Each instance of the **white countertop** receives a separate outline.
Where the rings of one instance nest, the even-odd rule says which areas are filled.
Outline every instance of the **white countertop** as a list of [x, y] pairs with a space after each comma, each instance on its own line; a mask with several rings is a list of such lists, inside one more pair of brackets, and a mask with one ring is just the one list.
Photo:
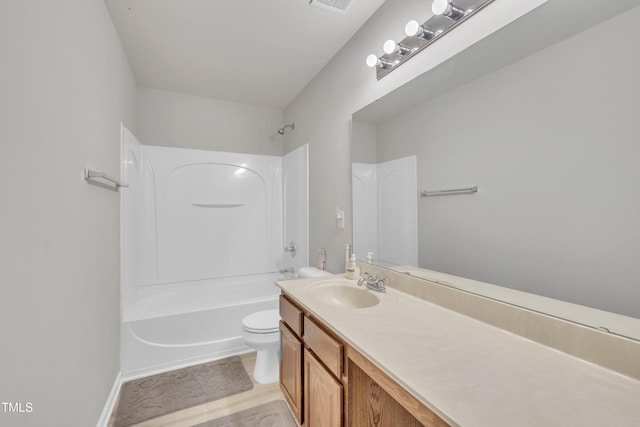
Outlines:
[[[418, 399], [452, 425], [469, 427], [478, 426], [538, 427], [543, 426], [640, 426], [640, 381], [633, 379], [502, 330], [388, 287], [387, 293], [379, 294], [380, 303], [372, 307], [355, 309], [341, 308], [321, 302], [310, 294], [312, 283], [334, 279], [346, 281], [341, 275], [327, 277], [277, 282], [282, 290], [337, 333], [340, 337], [367, 357]], [[356, 281], [348, 281], [356, 287]]]

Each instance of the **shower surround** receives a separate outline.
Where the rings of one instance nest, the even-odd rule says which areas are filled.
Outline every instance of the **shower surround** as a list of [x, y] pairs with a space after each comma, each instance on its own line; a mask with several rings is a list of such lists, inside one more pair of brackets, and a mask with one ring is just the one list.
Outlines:
[[[141, 145], [124, 126], [122, 133], [122, 179], [131, 186], [121, 192], [122, 241], [121, 314], [121, 367], [124, 377], [131, 378], [216, 358], [248, 351], [242, 339], [242, 318], [255, 311], [276, 308], [279, 291], [274, 282], [281, 277], [280, 270], [293, 262], [289, 259], [283, 263], [283, 157], [197, 150]], [[306, 182], [306, 146], [284, 158], [293, 159], [294, 171], [301, 176], [290, 182]], [[306, 195], [297, 188], [288, 203], [306, 205]], [[306, 246], [307, 235], [301, 235], [299, 247]], [[305, 221], [291, 217], [293, 223]]]

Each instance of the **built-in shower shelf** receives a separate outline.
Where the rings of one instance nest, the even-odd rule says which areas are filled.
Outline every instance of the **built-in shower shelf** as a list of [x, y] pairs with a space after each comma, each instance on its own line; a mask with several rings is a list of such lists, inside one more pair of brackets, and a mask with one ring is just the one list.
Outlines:
[[230, 208], [241, 207], [245, 205], [242, 203], [192, 203], [192, 206], [196, 207], [207, 208]]

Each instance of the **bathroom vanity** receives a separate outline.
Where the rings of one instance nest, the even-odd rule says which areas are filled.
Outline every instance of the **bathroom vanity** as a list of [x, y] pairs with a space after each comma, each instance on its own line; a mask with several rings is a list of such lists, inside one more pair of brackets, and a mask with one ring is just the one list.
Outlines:
[[306, 426], [377, 425], [397, 425], [398, 419], [406, 426], [448, 426], [445, 422], [432, 411], [416, 399], [353, 347], [339, 338], [335, 331], [283, 294], [280, 299], [282, 351], [280, 386], [299, 424]]
[[[390, 279], [385, 294], [366, 289], [339, 275], [320, 278], [279, 282], [282, 341], [281, 388], [299, 422], [306, 427], [317, 426], [407, 425], [412, 426], [563, 426], [640, 425], [640, 382], [637, 376], [625, 374], [594, 364], [461, 313], [457, 310], [433, 303], [429, 292], [423, 292], [426, 281], [387, 271]], [[628, 364], [638, 363], [638, 342], [625, 343], [611, 352], [624, 353]], [[459, 290], [446, 288], [453, 298], [463, 305], [465, 294]], [[500, 311], [500, 302], [485, 300], [488, 310]]]

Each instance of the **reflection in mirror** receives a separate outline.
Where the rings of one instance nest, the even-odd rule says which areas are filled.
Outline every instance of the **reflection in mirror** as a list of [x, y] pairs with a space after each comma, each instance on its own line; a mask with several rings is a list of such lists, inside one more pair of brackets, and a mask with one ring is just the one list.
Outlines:
[[[640, 147], [640, 55], [636, 54], [640, 33], [640, 7], [632, 1], [617, 2], [619, 15], [607, 20], [595, 9], [584, 22], [594, 26], [570, 37], [568, 30], [558, 32], [558, 43], [537, 47], [525, 57], [527, 37], [539, 37], [527, 29], [545, 28], [543, 19], [554, 19], [553, 8], [570, 0], [551, 0], [546, 4], [423, 76], [423, 84], [391, 94], [359, 112], [353, 115], [354, 201], [354, 251], [363, 255], [373, 250], [383, 266], [402, 264], [449, 274], [507, 288], [542, 296], [534, 309], [541, 311], [553, 299], [598, 309], [589, 311], [591, 326], [608, 328], [614, 332], [640, 340], [640, 321], [631, 318], [624, 326], [611, 327], [620, 316], [603, 313], [602, 322], [591, 315], [604, 311], [640, 319], [640, 199], [638, 195]], [[381, 167], [414, 158], [416, 169], [415, 184], [410, 178], [381, 190], [376, 182], [368, 192], [358, 188], [363, 175], [378, 175]], [[419, 190], [462, 187], [478, 185], [479, 193], [419, 198]], [[399, 194], [407, 190], [415, 204], [365, 200], [365, 194]], [[416, 253], [401, 232], [405, 219], [416, 215]], [[408, 242], [406, 248], [387, 251], [384, 236]], [[367, 214], [387, 209], [395, 215], [390, 221]], [[579, 322], [572, 316], [576, 306], [566, 305], [568, 311], [551, 313]], [[522, 52], [513, 54], [495, 47], [504, 46], [507, 40]], [[410, 104], [402, 106], [402, 91], [411, 98]], [[415, 87], [421, 87], [424, 98], [418, 103]]]
[[352, 166], [352, 188], [354, 228], [354, 247], [367, 248], [367, 259], [371, 258], [376, 259], [378, 265], [386, 267], [401, 264], [418, 265], [418, 253], [417, 204], [415, 195], [417, 191], [416, 155], [379, 163], [362, 163], [354, 162]]

